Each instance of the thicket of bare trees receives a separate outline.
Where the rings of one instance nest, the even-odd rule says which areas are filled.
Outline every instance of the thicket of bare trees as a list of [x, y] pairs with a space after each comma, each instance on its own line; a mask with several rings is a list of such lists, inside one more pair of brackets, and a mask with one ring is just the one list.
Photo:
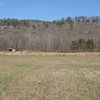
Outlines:
[[0, 22], [0, 51], [3, 51], [10, 47], [20, 51], [22, 50], [26, 50], [45, 51], [50, 51], [65, 52], [69, 52], [88, 51], [99, 51], [100, 49], [100, 18], [98, 17], [93, 17], [87, 18], [89, 17], [80, 16], [82, 17], [77, 17], [73, 18], [69, 17], [65, 19], [63, 18], [60, 20], [56, 20], [52, 22], [37, 21], [27, 20], [8, 19], [1, 19]]

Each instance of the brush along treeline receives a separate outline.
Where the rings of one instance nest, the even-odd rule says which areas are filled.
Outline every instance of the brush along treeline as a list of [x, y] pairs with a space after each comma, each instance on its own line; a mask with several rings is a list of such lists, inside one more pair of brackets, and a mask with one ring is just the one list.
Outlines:
[[82, 39], [77, 40], [79, 41], [72, 41], [71, 46], [72, 47], [70, 47], [72, 51], [82, 51], [80, 52], [85, 51], [93, 51], [95, 46], [94, 43], [93, 39], [87, 39], [89, 40]]

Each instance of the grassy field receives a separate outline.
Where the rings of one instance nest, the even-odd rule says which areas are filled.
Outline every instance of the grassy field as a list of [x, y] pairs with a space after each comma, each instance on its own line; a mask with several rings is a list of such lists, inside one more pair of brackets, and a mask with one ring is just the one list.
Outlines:
[[58, 55], [52, 56], [28, 56], [22, 55], [17, 56], [9, 55], [11, 56], [1, 55], [0, 58], [0, 100], [100, 100], [100, 56], [56, 56]]

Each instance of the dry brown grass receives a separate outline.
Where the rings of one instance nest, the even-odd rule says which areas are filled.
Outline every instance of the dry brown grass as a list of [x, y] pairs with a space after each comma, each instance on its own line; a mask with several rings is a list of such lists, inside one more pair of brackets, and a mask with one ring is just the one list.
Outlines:
[[54, 52], [43, 52], [29, 51], [25, 51], [21, 52], [14, 52], [16, 53], [8, 52], [0, 52], [0, 55], [30, 55], [34, 56], [32, 55], [37, 56], [100, 56], [100, 52], [85, 52], [81, 53], [83, 52], [73, 53], [68, 53]]
[[1, 55], [0, 58], [0, 100], [99, 100], [100, 98], [100, 57], [98, 56], [55, 56], [39, 56], [41, 55], [35, 56], [29, 56], [25, 54], [26, 55], [12, 56], [12, 53], [11, 56]]

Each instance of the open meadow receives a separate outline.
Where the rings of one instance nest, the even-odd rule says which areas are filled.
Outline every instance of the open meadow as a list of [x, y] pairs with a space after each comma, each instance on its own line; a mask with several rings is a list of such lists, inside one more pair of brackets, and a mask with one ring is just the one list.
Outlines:
[[0, 55], [0, 100], [100, 100], [100, 56], [96, 56], [94, 55], [92, 56], [88, 55], [80, 56], [82, 55], [76, 56], [71, 56], [67, 55], [67, 56], [62, 55], [60, 56], [56, 55], [48, 56], [43, 56], [39, 55], [37, 56], [29, 55], [31, 56], [25, 55]]

